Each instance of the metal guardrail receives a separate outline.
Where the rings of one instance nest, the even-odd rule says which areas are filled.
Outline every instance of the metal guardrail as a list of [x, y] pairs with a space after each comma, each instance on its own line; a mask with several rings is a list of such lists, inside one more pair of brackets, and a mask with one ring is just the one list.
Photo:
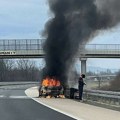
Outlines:
[[90, 100], [102, 103], [104, 103], [112, 105], [119, 106], [120, 108], [120, 92], [105, 91], [97, 90], [85, 90], [84, 93], [84, 97], [86, 100]]
[[[111, 106], [115, 106], [120, 108], [120, 92], [105, 91], [97, 90], [84, 90], [83, 94], [83, 98], [85, 101], [89, 101], [96, 102], [103, 104], [103, 103]], [[79, 93], [78, 89], [72, 88], [68, 89], [65, 90], [65, 95], [67, 98], [74, 99], [79, 99]]]

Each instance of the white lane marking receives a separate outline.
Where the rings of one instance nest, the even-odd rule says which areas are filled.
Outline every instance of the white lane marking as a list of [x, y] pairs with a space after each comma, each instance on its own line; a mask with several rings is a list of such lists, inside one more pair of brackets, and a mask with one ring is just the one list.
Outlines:
[[4, 95], [0, 95], [0, 99], [1, 98], [7, 97]]
[[35, 84], [31, 85], [32, 84], [28, 85], [30, 84], [26, 85], [27, 84], [23, 85], [18, 85], [6, 86], [0, 86], [0, 89], [9, 90], [11, 90], [17, 88], [30, 87], [35, 86]]
[[0, 98], [4, 98], [11, 99], [31, 99], [27, 96], [10, 96], [0, 95]]
[[[38, 100], [37, 100], [34, 98], [27, 96], [32, 99], [38, 103], [43, 105], [51, 109], [63, 114], [77, 120], [85, 120], [80, 118], [79, 118], [66, 112], [61, 111], [63, 110], [57, 109], [49, 105], [47, 105], [43, 103]], [[27, 95], [27, 91], [26, 93], [27, 90], [25, 90], [25, 94]]]
[[10, 99], [29, 99], [29, 97], [27, 96], [9, 96]]

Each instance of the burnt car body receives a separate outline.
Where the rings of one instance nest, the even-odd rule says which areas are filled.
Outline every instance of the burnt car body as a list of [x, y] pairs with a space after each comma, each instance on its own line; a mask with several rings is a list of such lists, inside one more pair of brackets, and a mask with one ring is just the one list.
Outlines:
[[64, 94], [64, 90], [62, 86], [46, 86], [48, 87], [44, 86], [41, 86], [39, 89], [39, 97], [47, 97], [48, 96], [58, 98], [56, 97], [61, 97], [59, 96]]
[[64, 94], [64, 90], [62, 86], [60, 81], [54, 77], [50, 77], [48, 76], [44, 79], [43, 79], [41, 84], [39, 88], [39, 97], [43, 97], [41, 96], [45, 97], [49, 96], [50, 97], [57, 97], [55, 98], [59, 97], [61, 97], [59, 96]]

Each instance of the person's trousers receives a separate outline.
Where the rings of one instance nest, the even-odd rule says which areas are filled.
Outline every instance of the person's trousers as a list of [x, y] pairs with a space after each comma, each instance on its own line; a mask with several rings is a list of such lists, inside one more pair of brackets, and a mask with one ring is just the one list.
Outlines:
[[79, 87], [79, 99], [82, 100], [83, 92], [83, 87]]

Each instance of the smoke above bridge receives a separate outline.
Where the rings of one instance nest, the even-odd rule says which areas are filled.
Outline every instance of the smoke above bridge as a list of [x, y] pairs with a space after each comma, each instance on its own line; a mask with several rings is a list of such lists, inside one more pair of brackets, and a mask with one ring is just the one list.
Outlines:
[[44, 36], [46, 36], [46, 40], [44, 46], [44, 50], [46, 54], [45, 60], [46, 64], [44, 71], [44, 75], [55, 76], [62, 82], [67, 80], [69, 70], [74, 61], [73, 59], [77, 52], [80, 44], [85, 44], [97, 34], [99, 30], [108, 29], [118, 24], [120, 20], [120, 1], [118, 0], [48, 0], [51, 12], [51, 19], [47, 22], [45, 27]]

